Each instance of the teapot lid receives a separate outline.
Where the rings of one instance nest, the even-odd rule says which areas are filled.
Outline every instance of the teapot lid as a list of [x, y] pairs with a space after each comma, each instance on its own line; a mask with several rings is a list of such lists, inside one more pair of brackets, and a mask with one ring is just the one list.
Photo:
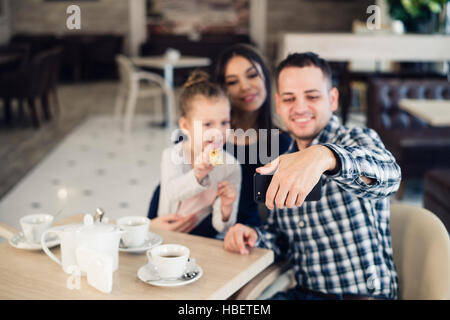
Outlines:
[[83, 220], [83, 224], [79, 231], [83, 233], [91, 233], [93, 234], [114, 232], [120, 230], [117, 226], [110, 224], [98, 222], [94, 223], [94, 220], [92, 215], [88, 214], [86, 214]]

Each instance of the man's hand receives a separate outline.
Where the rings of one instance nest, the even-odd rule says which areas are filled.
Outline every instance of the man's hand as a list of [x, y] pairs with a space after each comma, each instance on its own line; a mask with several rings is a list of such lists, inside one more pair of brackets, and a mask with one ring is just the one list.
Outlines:
[[225, 250], [239, 253], [245, 255], [249, 254], [249, 250], [246, 246], [254, 247], [258, 239], [258, 235], [254, 229], [241, 224], [236, 224], [228, 230], [225, 236], [224, 241], [224, 246]]
[[257, 168], [256, 171], [261, 174], [270, 174], [275, 171], [275, 172], [266, 194], [266, 205], [268, 209], [273, 210], [275, 205], [281, 209], [286, 207], [291, 208], [294, 206], [301, 206], [307, 196], [318, 182], [322, 174], [326, 171], [335, 170], [338, 163], [332, 151], [327, 147], [320, 145], [315, 145], [298, 152], [282, 155], [270, 163], [263, 167]]

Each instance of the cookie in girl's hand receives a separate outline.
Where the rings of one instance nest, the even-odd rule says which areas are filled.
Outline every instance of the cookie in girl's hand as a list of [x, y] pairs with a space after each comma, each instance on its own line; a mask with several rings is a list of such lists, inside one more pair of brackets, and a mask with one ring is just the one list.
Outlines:
[[211, 150], [209, 153], [209, 161], [212, 166], [217, 166], [215, 165], [223, 164], [222, 157], [222, 150], [220, 149], [214, 149], [216, 150]]

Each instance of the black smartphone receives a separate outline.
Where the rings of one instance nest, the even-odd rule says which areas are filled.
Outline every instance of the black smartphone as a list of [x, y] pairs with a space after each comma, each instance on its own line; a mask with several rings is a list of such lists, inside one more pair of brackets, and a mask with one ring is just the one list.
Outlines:
[[[273, 175], [262, 175], [258, 173], [254, 173], [254, 198], [255, 202], [260, 203], [265, 203], [267, 190], [269, 186], [272, 179]], [[304, 201], [316, 201], [320, 200], [321, 196], [322, 183], [322, 179], [320, 178], [319, 182], [315, 185], [311, 192], [308, 195]]]

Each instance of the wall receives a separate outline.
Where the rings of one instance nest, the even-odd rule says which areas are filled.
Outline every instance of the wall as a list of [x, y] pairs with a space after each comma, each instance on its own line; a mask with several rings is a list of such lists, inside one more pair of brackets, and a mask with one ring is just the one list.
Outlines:
[[7, 43], [9, 39], [11, 30], [10, 29], [10, 18], [9, 1], [7, 0], [0, 0], [0, 45]]
[[[14, 0], [10, 1], [12, 22], [12, 33], [49, 33], [61, 35], [61, 34], [80, 33], [108, 33], [121, 34], [125, 36], [125, 47], [130, 53], [129, 42], [130, 25], [129, 10], [129, 0], [101, 0], [97, 1], [61, 2], [47, 2], [43, 0]], [[81, 9], [81, 30], [68, 30], [66, 26], [66, 20], [68, 16], [66, 12], [67, 7], [75, 2]]]
[[271, 0], [267, 0], [267, 44], [266, 51], [269, 58], [273, 59], [276, 55], [277, 49], [276, 45], [279, 33], [287, 31], [308, 32], [351, 32], [352, 24], [353, 20], [358, 19], [365, 21], [367, 18], [366, 10], [368, 6], [375, 3], [375, 0]]

